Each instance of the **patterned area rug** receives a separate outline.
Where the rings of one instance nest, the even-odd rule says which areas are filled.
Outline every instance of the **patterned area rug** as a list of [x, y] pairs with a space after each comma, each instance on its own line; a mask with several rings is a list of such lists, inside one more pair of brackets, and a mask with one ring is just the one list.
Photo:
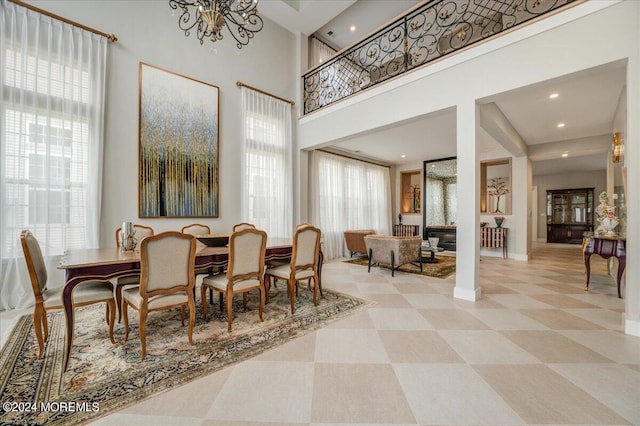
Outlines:
[[[435, 255], [439, 262], [437, 263], [423, 263], [423, 272], [420, 271], [419, 265], [409, 264], [402, 265], [397, 271], [424, 275], [444, 279], [456, 271], [456, 258], [452, 256]], [[367, 267], [368, 265], [368, 258], [364, 257], [346, 260], [345, 262], [348, 263], [360, 265]], [[390, 270], [390, 265], [372, 265], [372, 268], [382, 267]]]
[[123, 342], [124, 326], [117, 323], [115, 333], [116, 345], [109, 342], [104, 305], [94, 305], [77, 309], [74, 344], [67, 372], [62, 372], [65, 326], [64, 314], [59, 311], [48, 314], [50, 334], [43, 359], [37, 360], [37, 347], [31, 314], [20, 317], [0, 354], [0, 402], [4, 403], [0, 412], [0, 424], [59, 424], [70, 425], [84, 423], [118, 410], [146, 398], [216, 371], [232, 363], [242, 361], [357, 311], [370, 302], [326, 290], [317, 307], [312, 304], [311, 291], [301, 285], [296, 304], [296, 313], [291, 316], [286, 287], [281, 281], [277, 289], [272, 288], [270, 302], [264, 307], [263, 322], [259, 322], [257, 292], [250, 293], [247, 308], [243, 308], [241, 294], [234, 298], [233, 333], [227, 333], [226, 313], [219, 311], [216, 294], [214, 306], [209, 305], [207, 321], [202, 320], [201, 304], [198, 296], [193, 347], [187, 343], [188, 320], [181, 326], [179, 309], [149, 314], [147, 325], [147, 354], [144, 361], [140, 361], [140, 345], [137, 313], [129, 308], [130, 332], [128, 342]]

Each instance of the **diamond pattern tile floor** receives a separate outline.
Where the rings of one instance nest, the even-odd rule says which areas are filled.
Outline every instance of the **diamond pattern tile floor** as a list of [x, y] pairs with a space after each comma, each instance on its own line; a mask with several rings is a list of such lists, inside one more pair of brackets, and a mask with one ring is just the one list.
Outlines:
[[[591, 291], [584, 292], [584, 265], [579, 249], [539, 244], [528, 262], [483, 257], [479, 267], [483, 298], [475, 303], [453, 299], [454, 275], [443, 280], [397, 272], [393, 279], [388, 271], [347, 264], [338, 259], [324, 264], [323, 286], [376, 302], [369, 308], [256, 357], [130, 407], [94, 422], [98, 425], [138, 424], [244, 425], [396, 424], [400, 425], [597, 424], [617, 425], [640, 424], [640, 338], [623, 334], [624, 300], [618, 299], [613, 279], [606, 274], [606, 262], [593, 256]], [[0, 313], [3, 320], [16, 316], [15, 312]], [[0, 331], [6, 333], [5, 320]]]

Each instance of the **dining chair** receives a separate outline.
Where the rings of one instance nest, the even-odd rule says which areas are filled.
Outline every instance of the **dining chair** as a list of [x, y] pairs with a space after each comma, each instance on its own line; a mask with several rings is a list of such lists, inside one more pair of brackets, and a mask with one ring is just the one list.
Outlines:
[[248, 223], [242, 222], [244, 223], [241, 223], [234, 225], [232, 229], [234, 233], [235, 232], [240, 231], [246, 229], [256, 229], [255, 225]]
[[229, 259], [226, 275], [211, 275], [203, 279], [201, 290], [201, 298], [203, 306], [203, 318], [206, 319], [207, 313], [206, 290], [208, 288], [219, 292], [220, 296], [226, 295], [228, 331], [232, 332], [233, 297], [235, 293], [243, 293], [243, 301], [245, 308], [247, 304], [247, 292], [256, 288], [260, 291], [259, 314], [260, 321], [263, 321], [263, 310], [265, 302], [265, 288], [264, 284], [265, 256], [267, 236], [266, 232], [252, 228], [248, 228], [231, 234], [229, 241]]
[[139, 330], [141, 345], [141, 361], [146, 357], [146, 320], [149, 312], [170, 309], [180, 306], [182, 326], [184, 323], [184, 307], [187, 306], [189, 311], [189, 325], [188, 334], [189, 344], [193, 344], [193, 330], [195, 322], [195, 301], [194, 294], [195, 276], [194, 271], [196, 247], [196, 242], [194, 236], [174, 231], [169, 231], [143, 238], [140, 247], [141, 274], [139, 287], [129, 287], [124, 289], [122, 293], [122, 308], [125, 330], [124, 340], [127, 341], [129, 335], [128, 310], [129, 306], [138, 311], [139, 315]]
[[[39, 243], [33, 234], [28, 230], [22, 230], [20, 237], [21, 243], [35, 299], [33, 318], [34, 328], [39, 349], [38, 359], [42, 358], [44, 351], [44, 344], [48, 338], [48, 330], [47, 311], [63, 309], [62, 298], [63, 287], [52, 289], [47, 288], [48, 276], [44, 258]], [[73, 308], [102, 302], [106, 302], [106, 316], [109, 327], [109, 338], [114, 344], [113, 330], [116, 310], [112, 284], [107, 281], [87, 280], [76, 287], [73, 293]]]
[[287, 264], [282, 265], [267, 269], [265, 276], [265, 281], [267, 297], [271, 286], [271, 279], [282, 279], [287, 281], [292, 314], [295, 313], [295, 299], [298, 281], [303, 280], [313, 280], [313, 303], [317, 306], [317, 295], [319, 284], [319, 278], [318, 273], [321, 230], [313, 226], [305, 224], [296, 228], [294, 232], [291, 261]]
[[184, 227], [181, 228], [181, 232], [187, 234], [194, 235], [194, 236], [206, 234], [210, 234], [211, 233], [210, 226], [201, 224], [195, 223], [184, 226]]
[[[122, 306], [122, 291], [124, 286], [139, 286], [140, 276], [141, 275], [137, 274], [117, 278], [115, 285], [115, 294], [118, 313], [118, 323], [120, 323], [122, 318], [122, 314], [121, 310]], [[133, 226], [135, 233], [134, 234], [138, 241], [138, 246], [143, 239], [154, 234], [154, 229], [150, 227], [138, 224], [134, 224]], [[121, 233], [122, 229], [120, 226], [115, 232], [116, 247], [119, 249], [121, 244]]]

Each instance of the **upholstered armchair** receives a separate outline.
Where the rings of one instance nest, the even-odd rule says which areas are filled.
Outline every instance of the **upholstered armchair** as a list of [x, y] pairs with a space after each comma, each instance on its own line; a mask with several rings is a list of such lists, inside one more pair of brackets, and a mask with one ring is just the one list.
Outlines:
[[367, 253], [367, 249], [364, 242], [364, 236], [375, 234], [375, 231], [372, 229], [363, 229], [361, 230], [348, 230], [344, 231], [344, 236], [348, 251], [350, 252], [350, 257], [353, 257], [354, 254], [360, 253], [365, 254]]
[[364, 239], [369, 258], [368, 271], [370, 272], [371, 264], [381, 264], [390, 265], [392, 277], [394, 275], [394, 271], [404, 264], [418, 262], [422, 272], [422, 264], [421, 249], [422, 239], [420, 236], [406, 237], [398, 237], [382, 235], [366, 235]]

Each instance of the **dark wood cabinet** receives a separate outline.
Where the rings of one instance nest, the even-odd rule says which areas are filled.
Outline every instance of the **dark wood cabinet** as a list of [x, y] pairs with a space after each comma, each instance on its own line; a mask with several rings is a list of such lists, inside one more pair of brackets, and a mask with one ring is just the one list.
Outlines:
[[578, 189], [569, 189], [551, 190], [547, 191], [547, 242], [578, 244], [582, 243], [582, 239], [584, 232], [593, 231], [594, 201], [593, 188], [582, 188]]

